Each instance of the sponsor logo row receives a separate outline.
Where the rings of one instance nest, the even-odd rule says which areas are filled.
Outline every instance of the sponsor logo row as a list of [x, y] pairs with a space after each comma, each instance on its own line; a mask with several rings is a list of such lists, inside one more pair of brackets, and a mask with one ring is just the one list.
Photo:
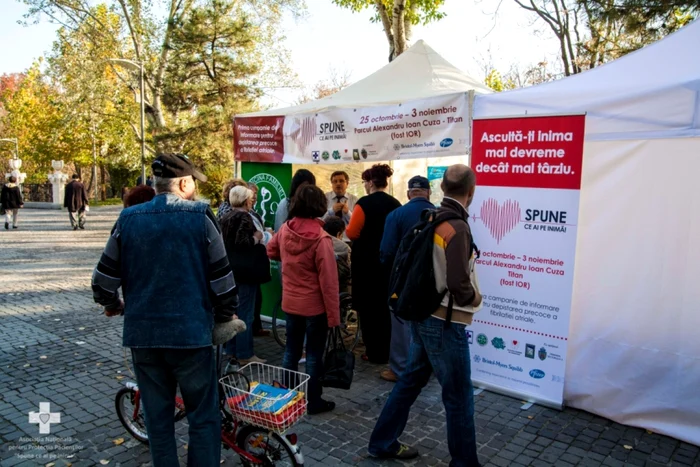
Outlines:
[[[378, 155], [377, 151], [371, 149], [364, 148], [360, 149], [352, 149], [334, 150], [330, 151], [326, 150], [322, 151], [312, 149], [311, 154], [313, 162], [318, 163], [322, 161], [329, 161], [331, 158], [336, 161], [342, 160], [347, 161], [359, 161], [368, 159], [368, 157]], [[404, 144], [395, 144], [394, 149], [399, 152], [402, 149], [411, 149], [421, 147], [430, 147], [435, 146], [435, 143], [429, 142], [423, 143], [416, 143], [408, 145]], [[453, 143], [453, 139], [449, 138], [445, 138], [438, 144], [442, 148], [449, 148]]]
[[[516, 340], [512, 340], [507, 345], [503, 338], [499, 337], [494, 337], [490, 340], [484, 333], [479, 333], [476, 337], [476, 343], [481, 347], [486, 347], [490, 344], [494, 348], [498, 350], [508, 350], [508, 353], [515, 355], [521, 355], [524, 353], [519, 350], [520, 346], [520, 342]], [[559, 345], [546, 344], [537, 350], [535, 344], [525, 344], [525, 357], [530, 359], [535, 360], [535, 356], [542, 361], [551, 358], [561, 361], [561, 355], [551, 352], [552, 349], [558, 350]], [[474, 363], [483, 363], [516, 372], [521, 373], [526, 371], [519, 365], [506, 364], [496, 360], [475, 354], [473, 357]], [[544, 371], [540, 369], [534, 368], [527, 373], [532, 379], [543, 379], [546, 375]], [[466, 330], [467, 338], [469, 344], [474, 344], [474, 333], [470, 330]], [[551, 378], [553, 382], [559, 383], [563, 383], [563, 377], [552, 374]], [[549, 346], [550, 351], [546, 350]]]
[[518, 340], [511, 340], [506, 342], [503, 338], [498, 336], [490, 338], [484, 333], [479, 333], [474, 340], [474, 333], [470, 330], [466, 330], [468, 340], [469, 344], [477, 344], [483, 348], [489, 345], [498, 350], [503, 350], [512, 355], [520, 356], [524, 354], [525, 358], [534, 359], [537, 357], [541, 362], [549, 358], [553, 360], [563, 360], [562, 354], [558, 353], [559, 345], [545, 344], [537, 349], [536, 344], [525, 343], [523, 353], [523, 343]]

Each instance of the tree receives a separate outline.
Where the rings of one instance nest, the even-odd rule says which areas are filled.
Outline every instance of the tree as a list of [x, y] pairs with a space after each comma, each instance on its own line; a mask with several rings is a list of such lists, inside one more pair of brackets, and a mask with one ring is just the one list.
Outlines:
[[3, 125], [4, 119], [7, 115], [7, 111], [4, 107], [3, 102], [12, 98], [25, 76], [23, 73], [14, 73], [10, 74], [4, 74], [0, 76], [0, 135], [4, 135], [7, 134], [7, 130]]
[[174, 116], [181, 115], [177, 123], [159, 137], [175, 150], [199, 145], [192, 142], [191, 135], [201, 133], [199, 140], [203, 144], [203, 133], [211, 132], [216, 133], [228, 126], [234, 114], [251, 110], [262, 92], [256, 87], [256, 76], [261, 68], [255, 58], [256, 36], [257, 30], [234, 0], [213, 0], [209, 5], [193, 9], [183, 24], [173, 36], [172, 47], [172, 58], [168, 70], [168, 86], [163, 100]]
[[[6, 87], [0, 97], [0, 101], [6, 113], [2, 118], [2, 125], [3, 132], [0, 137], [12, 137], [18, 139], [20, 157], [23, 159], [23, 169], [28, 175], [28, 183], [45, 182], [47, 173], [49, 173], [51, 160], [68, 160], [72, 157], [76, 136], [70, 129], [62, 126], [61, 108], [58, 90], [49, 84], [40, 71], [41, 63], [36, 61], [25, 74], [14, 91]], [[14, 152], [14, 148], [3, 145], [0, 150], [8, 155]]]
[[[134, 93], [124, 86], [110, 66], [108, 60], [121, 54], [125, 41], [118, 40], [119, 32], [123, 27], [120, 17], [103, 4], [94, 7], [86, 21], [75, 30], [60, 28], [57, 34], [58, 38], [49, 57], [47, 72], [56, 88], [60, 89], [59, 98], [62, 108], [63, 127], [81, 135], [76, 140], [72, 160], [79, 171], [84, 166], [93, 166], [94, 173], [107, 171], [111, 173], [117, 169], [137, 169], [140, 149], [133, 134], [140, 135], [135, 123], [138, 119], [138, 106], [133, 97]], [[99, 24], [108, 27], [111, 31], [96, 37], [91, 41], [86, 39], [91, 29]], [[96, 180], [94, 176], [84, 177], [88, 182], [88, 190], [91, 191]], [[101, 190], [104, 198], [107, 176], [103, 176]], [[114, 186], [117, 191], [122, 187]]]
[[219, 193], [220, 186], [214, 186], [220, 174], [230, 170], [233, 163], [232, 144], [232, 123], [234, 115], [257, 109], [257, 100], [261, 97], [260, 76], [262, 65], [258, 40], [265, 32], [253, 22], [253, 18], [244, 8], [241, 2], [234, 0], [213, 0], [195, 8], [183, 19], [183, 23], [173, 35], [171, 46], [172, 59], [166, 71], [167, 81], [163, 102], [174, 117], [168, 128], [160, 130], [156, 136], [157, 145], [162, 148], [190, 154], [197, 164], [206, 167], [205, 173], [212, 176], [212, 182], [202, 185], [202, 192], [210, 197]]
[[577, 47], [580, 36], [580, 8], [574, 0], [513, 0], [522, 8], [534, 13], [547, 24], [559, 42], [560, 55], [565, 77], [582, 71], [578, 61]]
[[[95, 7], [93, 0], [24, 0], [30, 7], [29, 19], [43, 14], [60, 23], [66, 36], [70, 38], [72, 51], [85, 50], [95, 54], [89, 61], [107, 66], [109, 71], [87, 70], [68, 82], [79, 83], [91, 76], [106, 92], [86, 92], [94, 86], [65, 86], [65, 98], [82, 105], [72, 115], [89, 115], [91, 123], [100, 118], [111, 127], [123, 129], [125, 125], [116, 125], [113, 117], [121, 116], [138, 139], [131, 138], [130, 143], [140, 140], [141, 136], [134, 122], [133, 104], [140, 98], [138, 74], [109, 63], [107, 58], [124, 58], [142, 63], [144, 67], [147, 122], [147, 147], [151, 152], [173, 150], [187, 153], [208, 172], [230, 169], [233, 162], [232, 145], [232, 118], [235, 114], [256, 109], [263, 88], [289, 84], [294, 78], [290, 70], [288, 52], [282, 45], [281, 25], [286, 13], [299, 14], [305, 9], [303, 0], [165, 0], [157, 6], [150, 0], [111, 0]], [[101, 144], [106, 161], [115, 159], [113, 139], [105, 137]], [[64, 67], [56, 79], [62, 84], [70, 65]], [[111, 87], [114, 80], [121, 82], [121, 94]], [[101, 101], [101, 96], [107, 96], [113, 107]], [[98, 122], [93, 134], [102, 130]]]
[[375, 15], [371, 21], [376, 22], [381, 22], [390, 49], [389, 62], [396, 58], [408, 48], [413, 26], [420, 24], [425, 25], [434, 21], [438, 21], [444, 17], [446, 13], [439, 11], [445, 0], [331, 0], [337, 5], [358, 12], [368, 8], [374, 9]]
[[568, 76], [595, 67], [645, 46], [676, 30], [694, 19], [700, 10], [700, 3], [696, 0], [513, 0], [522, 8], [535, 14], [553, 33], [559, 42], [559, 50], [564, 75]]
[[349, 71], [339, 72], [331, 67], [328, 79], [318, 81], [311, 89], [305, 89], [297, 102], [298, 105], [315, 100], [321, 99], [329, 96], [345, 88], [350, 85], [350, 79], [351, 75]]
[[494, 91], [499, 92], [516, 88], [515, 83], [511, 80], [508, 79], [504, 80], [500, 72], [495, 69], [491, 69], [488, 73], [485, 79], [485, 84]]
[[629, 33], [647, 37], [643, 41], [656, 40], [669, 34], [684, 26], [697, 18], [700, 13], [700, 2], [696, 0], [589, 0], [585, 2], [588, 15], [595, 20], [623, 24], [625, 29]]
[[552, 81], [559, 77], [557, 74], [551, 71], [549, 65], [546, 61], [543, 61], [528, 67], [523, 71], [517, 65], [513, 65], [507, 73], [503, 74], [494, 68], [488, 68], [485, 80], [485, 84], [495, 91], [500, 92], [544, 83]]
[[[187, 22], [190, 14], [199, 4], [194, 0], [167, 0], [163, 8], [155, 8], [149, 0], [113, 0], [109, 9], [121, 17], [130, 42], [129, 47], [124, 49], [120, 57], [143, 63], [145, 72], [147, 110], [155, 130], [168, 127], [168, 116], [173, 114], [164, 106], [163, 100], [168, 84], [174, 82], [167, 77], [173, 55], [174, 38]], [[91, 0], [24, 0], [30, 7], [29, 18], [43, 14], [69, 29], [82, 32], [87, 40], [94, 43], [100, 40], [118, 41], [117, 33], [107, 25], [95, 13]], [[267, 57], [284, 58], [283, 48], [275, 41], [282, 38], [278, 32], [284, 11], [300, 12], [303, 8], [303, 0], [240, 0], [235, 2], [252, 15], [254, 24], [260, 28], [258, 43], [275, 51], [268, 52]], [[279, 62], [280, 69], [286, 69], [285, 63]], [[90, 24], [90, 28], [80, 29], [83, 24]], [[210, 2], [204, 1], [205, 6]]]

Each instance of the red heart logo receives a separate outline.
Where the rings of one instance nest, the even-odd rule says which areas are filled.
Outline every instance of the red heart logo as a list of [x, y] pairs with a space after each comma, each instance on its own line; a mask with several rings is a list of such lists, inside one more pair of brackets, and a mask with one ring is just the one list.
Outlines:
[[520, 222], [521, 211], [518, 201], [507, 200], [501, 205], [494, 198], [490, 198], [482, 203], [480, 214], [480, 218], [491, 234], [494, 239], [499, 243], [505, 235], [514, 229], [516, 225]]
[[513, 346], [517, 346], [518, 342], [517, 340], [513, 340]]

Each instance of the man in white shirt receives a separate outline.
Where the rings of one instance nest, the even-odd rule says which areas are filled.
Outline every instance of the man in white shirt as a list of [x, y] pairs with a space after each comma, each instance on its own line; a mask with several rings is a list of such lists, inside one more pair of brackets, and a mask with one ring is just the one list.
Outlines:
[[[334, 171], [331, 176], [332, 191], [326, 194], [329, 210], [323, 218], [324, 221], [331, 217], [336, 216], [342, 219], [346, 226], [349, 224], [354, 207], [357, 201], [357, 197], [347, 192], [349, 181], [349, 175], [343, 171]], [[344, 238], [346, 242], [348, 240]]]

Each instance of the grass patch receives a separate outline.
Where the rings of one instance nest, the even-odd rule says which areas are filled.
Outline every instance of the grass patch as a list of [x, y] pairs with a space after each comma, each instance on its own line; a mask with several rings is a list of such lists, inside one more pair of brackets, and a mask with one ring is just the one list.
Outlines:
[[123, 205], [123, 202], [121, 198], [109, 198], [103, 201], [101, 200], [98, 201], [90, 200], [90, 205], [93, 206], [118, 206]]

